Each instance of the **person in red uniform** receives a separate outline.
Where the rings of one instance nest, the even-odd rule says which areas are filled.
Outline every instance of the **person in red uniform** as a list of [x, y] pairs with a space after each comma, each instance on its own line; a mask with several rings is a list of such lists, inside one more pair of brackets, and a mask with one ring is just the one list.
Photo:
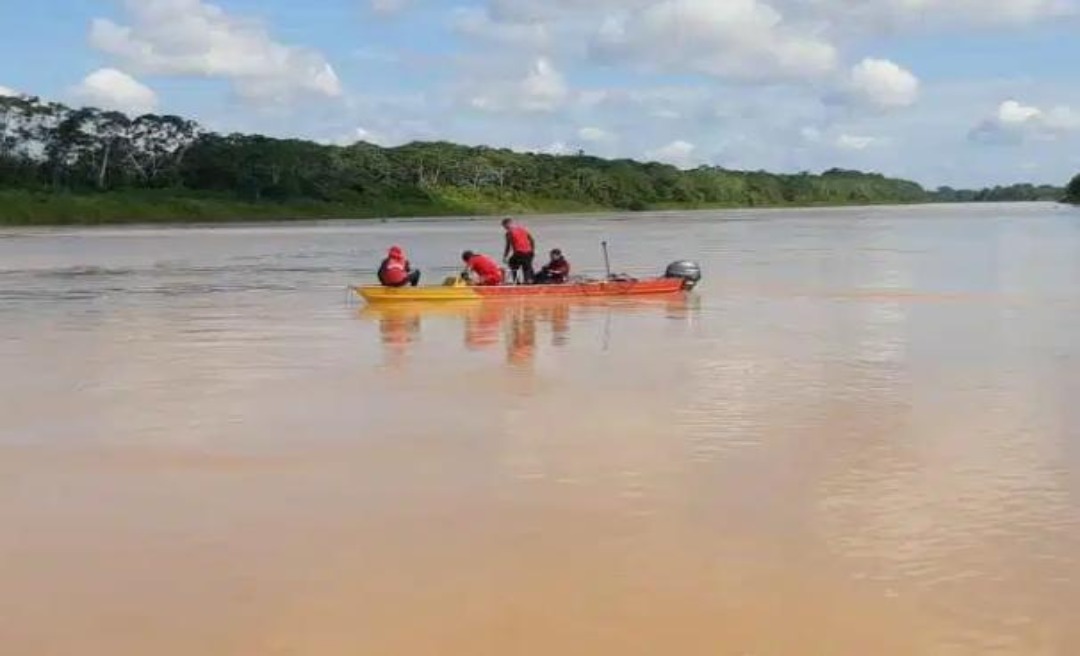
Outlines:
[[478, 284], [488, 286], [503, 284], [504, 276], [503, 270], [495, 260], [485, 255], [472, 252], [473, 251], [466, 251], [462, 254], [462, 258], [466, 265], [466, 273], [471, 273], [475, 275], [478, 280]]
[[517, 225], [509, 218], [505, 218], [502, 222], [506, 236], [503, 260], [509, 267], [515, 278], [518, 269], [522, 269], [524, 282], [529, 285], [533, 282], [534, 274], [533, 263], [535, 251], [535, 242], [529, 231], [523, 226]]
[[550, 253], [550, 261], [536, 273], [535, 278], [536, 284], [559, 284], [567, 282], [570, 274], [570, 264], [563, 255], [560, 249], [553, 249]]
[[403, 250], [399, 246], [395, 245], [389, 249], [388, 255], [381, 263], [377, 274], [381, 284], [387, 287], [403, 287], [407, 285], [417, 286], [421, 275], [420, 270], [413, 270], [410, 263], [406, 258]]

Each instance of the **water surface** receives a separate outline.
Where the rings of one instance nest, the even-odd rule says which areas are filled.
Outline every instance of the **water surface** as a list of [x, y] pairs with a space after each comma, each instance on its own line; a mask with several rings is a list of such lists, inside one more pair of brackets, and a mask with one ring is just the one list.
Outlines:
[[345, 286], [369, 280], [384, 248], [399, 242], [431, 281], [453, 272], [464, 247], [500, 254], [498, 221], [339, 223], [229, 227], [8, 230], [0, 235], [0, 643], [9, 654], [88, 655], [625, 654], [1080, 654], [1080, 483], [1080, 299], [1080, 212], [1055, 205], [987, 205], [527, 219], [543, 248], [562, 247], [580, 273], [603, 272], [599, 241], [609, 241], [614, 270], [647, 275], [682, 257], [700, 261], [706, 280], [688, 299], [377, 310], [348, 297]]

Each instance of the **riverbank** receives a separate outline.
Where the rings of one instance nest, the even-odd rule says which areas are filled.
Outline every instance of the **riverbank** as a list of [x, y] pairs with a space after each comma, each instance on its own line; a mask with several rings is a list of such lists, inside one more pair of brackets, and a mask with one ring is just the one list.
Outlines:
[[895, 204], [917, 204], [893, 201], [836, 203], [822, 202], [805, 203], [737, 204], [684, 204], [670, 203], [644, 204], [631, 209], [584, 203], [570, 200], [537, 198], [520, 195], [494, 196], [464, 192], [455, 189], [424, 197], [385, 199], [364, 203], [338, 203], [311, 201], [272, 202], [244, 202], [230, 195], [213, 195], [172, 191], [109, 192], [88, 194], [33, 192], [18, 190], [0, 190], [0, 225], [11, 226], [107, 225], [161, 223], [232, 223], [324, 219], [366, 219], [459, 216], [521, 215], [563, 213], [584, 213], [726, 209], [754, 207], [816, 207]]
[[217, 195], [189, 192], [164, 191], [111, 192], [87, 194], [32, 192], [17, 190], [0, 190], [0, 226], [94, 225], [143, 223], [235, 223], [272, 220], [361, 219], [436, 216], [485, 215], [497, 213], [586, 212], [612, 209], [569, 201], [506, 198], [498, 200], [449, 194], [414, 198], [384, 199], [362, 203], [334, 203], [309, 200], [246, 202], [227, 194]]

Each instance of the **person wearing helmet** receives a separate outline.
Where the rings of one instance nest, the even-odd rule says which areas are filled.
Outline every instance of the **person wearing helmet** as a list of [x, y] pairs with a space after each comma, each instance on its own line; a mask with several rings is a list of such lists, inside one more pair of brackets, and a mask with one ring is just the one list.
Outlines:
[[511, 218], [505, 218], [502, 222], [506, 236], [503, 260], [514, 274], [521, 268], [523, 275], [523, 279], [526, 284], [532, 284], [534, 276], [533, 264], [535, 249], [535, 242], [530, 232], [523, 226], [515, 224]]
[[535, 284], [559, 284], [567, 282], [570, 274], [570, 264], [563, 255], [561, 249], [553, 249], [550, 253], [550, 261], [535, 275]]
[[465, 275], [471, 274], [479, 285], [489, 286], [502, 284], [504, 280], [504, 271], [495, 260], [485, 255], [468, 250], [462, 253], [462, 259], [466, 264]]
[[418, 285], [421, 274], [419, 270], [413, 270], [401, 247], [394, 245], [389, 249], [387, 257], [381, 263], [377, 273], [380, 283], [387, 287], [402, 287], [409, 285], [414, 287]]

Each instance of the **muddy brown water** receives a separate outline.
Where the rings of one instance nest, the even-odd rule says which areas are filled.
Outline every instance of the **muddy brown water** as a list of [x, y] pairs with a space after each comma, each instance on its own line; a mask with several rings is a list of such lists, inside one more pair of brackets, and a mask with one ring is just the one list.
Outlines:
[[386, 246], [399, 242], [431, 282], [454, 270], [463, 247], [499, 254], [498, 220], [0, 231], [0, 646], [11, 656], [490, 654], [791, 654], [1080, 654], [1080, 295], [1080, 212], [1051, 204], [766, 211], [527, 219], [542, 248], [562, 247], [580, 273], [602, 273], [599, 241], [608, 240], [614, 270], [644, 275], [682, 257], [700, 261], [706, 280], [684, 299], [379, 310], [349, 299], [344, 287], [367, 279]]

